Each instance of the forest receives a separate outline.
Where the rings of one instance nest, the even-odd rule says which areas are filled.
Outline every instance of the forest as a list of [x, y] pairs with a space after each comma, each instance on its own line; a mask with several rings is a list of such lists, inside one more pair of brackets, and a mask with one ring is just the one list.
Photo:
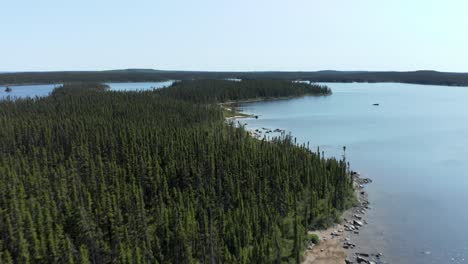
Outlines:
[[388, 71], [326, 71], [304, 72], [283, 71], [227, 72], [178, 71], [167, 71], [147, 69], [127, 69], [125, 70], [91, 71], [36, 72], [22, 72], [0, 73], [0, 85], [17, 84], [41, 84], [75, 82], [79, 81], [98, 82], [133, 82], [175, 80], [212, 79], [219, 79], [236, 78], [246, 80], [284, 80], [289, 81], [302, 80], [314, 82], [389, 82], [419, 84], [434, 85], [468, 86], [468, 73], [441, 72], [435, 71], [410, 71], [406, 72]]
[[169, 88], [154, 91], [122, 92], [107, 91], [105, 85], [89, 82], [64, 84], [48, 97], [0, 101], [0, 231], [0, 263], [288, 263], [299, 263], [308, 238], [306, 231], [325, 227], [338, 220], [342, 211], [353, 204], [354, 193], [346, 159], [327, 159], [317, 150], [311, 151], [306, 144], [299, 145], [291, 136], [286, 135], [270, 140], [255, 139], [243, 128], [226, 123], [223, 110], [217, 103], [248, 98], [329, 94], [329, 88], [288, 82], [260, 81], [237, 82], [201, 80], [180, 82]]
[[182, 81], [176, 82], [170, 87], [158, 90], [158, 94], [169, 97], [199, 103], [223, 103], [231, 101], [238, 101], [254, 99], [264, 99], [275, 98], [294, 97], [308, 95], [330, 95], [332, 92], [328, 86], [303, 83], [293, 83], [288, 81], [268, 80], [248, 80], [240, 81], [208, 80], [195, 80], [193, 81]]

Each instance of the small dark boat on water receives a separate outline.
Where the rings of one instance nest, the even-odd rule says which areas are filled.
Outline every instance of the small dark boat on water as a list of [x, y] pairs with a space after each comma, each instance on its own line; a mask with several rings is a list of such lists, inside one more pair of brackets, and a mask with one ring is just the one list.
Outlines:
[[6, 92], [10, 92], [13, 90], [8, 86], [6, 86], [5, 91]]
[[379, 103], [374, 103], [373, 106], [379, 106]]

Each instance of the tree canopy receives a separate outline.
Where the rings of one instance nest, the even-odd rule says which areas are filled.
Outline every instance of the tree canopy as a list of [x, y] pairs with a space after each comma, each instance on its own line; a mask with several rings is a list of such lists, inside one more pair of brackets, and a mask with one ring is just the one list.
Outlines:
[[[306, 230], [327, 226], [349, 205], [353, 192], [345, 161], [325, 158], [302, 145], [297, 145], [290, 136], [283, 136], [270, 141], [254, 139], [241, 127], [226, 124], [221, 107], [211, 102], [263, 96], [280, 96], [272, 83], [255, 82], [231, 86], [232, 82], [205, 81], [190, 84], [182, 83], [161, 91], [123, 92], [106, 91], [101, 84], [66, 84], [47, 97], [32, 99], [0, 100], [0, 263], [280, 263], [297, 262], [304, 245]], [[224, 86], [211, 97], [194, 97], [193, 89], [179, 90], [180, 86], [194, 86], [201, 95], [210, 94], [219, 86]], [[294, 86], [286, 96], [309, 92], [301, 86]]]
[[190, 81], [182, 81], [176, 82], [171, 86], [167, 88], [163, 88], [156, 91], [161, 95], [169, 97], [197, 103], [216, 103], [232, 101], [237, 101], [253, 99], [262, 99], [275, 98], [310, 95], [327, 95], [331, 94], [331, 90], [326, 86], [313, 84], [273, 80], [250, 80], [236, 81], [214, 80], [194, 80]]

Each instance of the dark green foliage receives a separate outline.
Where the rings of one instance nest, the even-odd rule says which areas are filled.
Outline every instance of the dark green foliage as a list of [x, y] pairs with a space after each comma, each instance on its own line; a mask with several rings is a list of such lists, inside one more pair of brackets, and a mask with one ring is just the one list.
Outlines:
[[296, 146], [290, 137], [279, 138], [269, 142], [253, 139], [245, 130], [225, 124], [220, 106], [188, 102], [161, 95], [157, 92], [102, 92], [102, 86], [95, 84], [67, 85], [46, 98], [0, 101], [0, 263], [276, 263], [280, 261], [297, 260], [308, 228], [318, 227], [325, 219], [333, 219], [345, 206], [352, 193], [352, 183], [346, 172], [346, 162], [323, 158], [302, 146]]
[[229, 81], [217, 80], [197, 80], [193, 81], [186, 81], [176, 82], [173, 86], [158, 90], [159, 94], [170, 97], [200, 103], [211, 103], [243, 100], [250, 99], [262, 99], [309, 95], [327, 95], [331, 94], [331, 90], [327, 86], [319, 85], [312, 85], [304, 83], [298, 83], [287, 81], [259, 80]]
[[67, 83], [58, 89], [54, 89], [51, 94], [55, 97], [58, 97], [62, 95], [81, 94], [88, 91], [99, 92], [107, 91], [109, 88], [109, 86], [105, 84], [92, 82], [75, 82], [71, 83]]
[[320, 239], [318, 235], [316, 234], [308, 234], [308, 240], [315, 244], [318, 244], [320, 241]]

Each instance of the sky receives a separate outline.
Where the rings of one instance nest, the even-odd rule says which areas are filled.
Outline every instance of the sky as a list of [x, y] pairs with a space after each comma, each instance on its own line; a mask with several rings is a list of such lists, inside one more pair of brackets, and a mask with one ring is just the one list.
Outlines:
[[461, 0], [254, 0], [69, 0], [0, 0], [0, 71], [100, 70], [132, 68], [148, 68], [166, 70], [239, 71], [269, 71], [361, 70], [382, 71], [431, 70], [461, 72], [468, 72], [468, 1]]

